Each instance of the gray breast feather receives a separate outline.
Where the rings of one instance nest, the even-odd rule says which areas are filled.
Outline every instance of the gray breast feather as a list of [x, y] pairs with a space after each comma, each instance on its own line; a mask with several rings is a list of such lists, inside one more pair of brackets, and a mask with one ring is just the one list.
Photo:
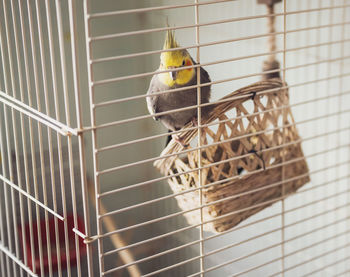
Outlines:
[[[158, 80], [158, 73], [157, 75], [153, 75], [152, 80], [151, 78], [150, 86], [147, 93], [148, 97], [146, 97], [147, 107], [150, 114], [153, 115], [160, 111], [157, 108], [159, 97], [159, 95], [151, 96], [152, 94], [157, 93], [162, 91], [162, 87], [160, 87], [161, 83]], [[158, 120], [158, 117], [154, 116], [154, 120]]]
[[[149, 112], [153, 115], [160, 112], [165, 112], [197, 105], [197, 88], [186, 89], [187, 86], [193, 86], [197, 84], [197, 78], [195, 74], [191, 81], [185, 86], [181, 86], [177, 85], [170, 88], [160, 82], [158, 78], [158, 73], [152, 78], [147, 95], [149, 95], [171, 89], [178, 88], [184, 88], [181, 90], [167, 93], [151, 97], [147, 97], [147, 104]], [[164, 115], [154, 117], [155, 120], [159, 119], [169, 130], [177, 130], [181, 128], [192, 119], [197, 116], [197, 107], [194, 108], [171, 113]], [[201, 103], [208, 103], [210, 98], [210, 92], [211, 86], [209, 85], [201, 87]], [[201, 85], [210, 82], [209, 74], [200, 66], [201, 79], [200, 77]], [[202, 115], [205, 116], [205, 109], [202, 109]]]

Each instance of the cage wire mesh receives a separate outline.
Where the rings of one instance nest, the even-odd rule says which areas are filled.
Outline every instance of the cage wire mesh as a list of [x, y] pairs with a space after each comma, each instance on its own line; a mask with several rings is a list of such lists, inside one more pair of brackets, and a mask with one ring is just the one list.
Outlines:
[[[275, 4], [273, 14], [269, 14], [266, 6], [255, 0], [181, 0], [84, 1], [0, 0], [0, 144], [1, 161], [0, 212], [0, 276], [277, 276], [348, 276], [350, 271], [349, 175], [350, 49], [350, 2], [346, 0], [281, 1]], [[284, 108], [291, 110], [299, 136], [294, 145], [300, 144], [309, 170], [292, 178], [311, 178], [308, 182], [291, 194], [283, 193], [268, 206], [253, 214], [238, 224], [218, 233], [206, 230], [203, 212], [207, 206], [201, 195], [194, 208], [179, 207], [176, 197], [195, 191], [203, 193], [205, 188], [191, 187], [174, 192], [167, 182], [172, 178], [182, 178], [192, 171], [201, 176], [207, 165], [200, 162], [193, 168], [163, 176], [152, 164], [161, 161], [168, 131], [161, 124], [154, 122], [146, 107], [146, 91], [158, 65], [166, 30], [174, 30], [178, 42], [211, 76], [212, 103], [217, 103], [222, 97], [261, 80], [263, 61], [272, 53], [266, 44], [273, 34], [276, 41], [275, 57], [280, 63], [280, 74], [284, 88], [289, 90], [289, 101]], [[218, 143], [215, 139], [203, 140], [199, 131], [197, 153]], [[266, 187], [259, 188], [268, 194], [272, 186], [284, 186], [289, 179], [283, 174], [278, 183], [272, 178]], [[241, 178], [265, 170], [260, 164], [256, 172], [241, 171]], [[220, 122], [216, 121], [207, 129], [214, 134], [218, 132]], [[231, 111], [224, 119], [234, 123], [238, 115]], [[190, 150], [181, 146], [176, 157], [183, 157]], [[249, 205], [232, 212], [237, 214], [257, 207]], [[267, 27], [268, 19], [274, 16], [274, 30]], [[197, 211], [195, 222], [188, 221], [188, 215]], [[253, 138], [256, 130], [251, 129], [245, 136]], [[286, 128], [282, 120], [275, 123], [282, 129]], [[249, 188], [244, 197], [257, 192]], [[279, 163], [283, 169], [287, 162], [282, 159]], [[246, 110], [254, 108], [250, 99]], [[202, 128], [200, 124], [191, 128], [195, 131]], [[242, 154], [234, 159], [249, 159]], [[262, 130], [262, 135], [268, 135], [270, 130]]]

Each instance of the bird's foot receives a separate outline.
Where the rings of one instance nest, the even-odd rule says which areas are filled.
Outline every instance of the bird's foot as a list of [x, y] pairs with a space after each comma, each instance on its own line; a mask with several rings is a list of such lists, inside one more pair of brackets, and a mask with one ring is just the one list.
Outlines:
[[191, 120], [191, 121], [193, 125], [193, 126], [198, 127], [198, 121], [197, 117], [193, 117]]
[[186, 144], [183, 138], [180, 138], [177, 134], [173, 134], [172, 137], [175, 141], [185, 148], [187, 148], [189, 145], [190, 144]]

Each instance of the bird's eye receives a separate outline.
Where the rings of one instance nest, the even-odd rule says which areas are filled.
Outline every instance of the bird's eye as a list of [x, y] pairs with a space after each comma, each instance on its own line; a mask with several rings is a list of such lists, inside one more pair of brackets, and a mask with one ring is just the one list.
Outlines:
[[182, 65], [183, 66], [185, 66], [185, 60], [183, 60]]

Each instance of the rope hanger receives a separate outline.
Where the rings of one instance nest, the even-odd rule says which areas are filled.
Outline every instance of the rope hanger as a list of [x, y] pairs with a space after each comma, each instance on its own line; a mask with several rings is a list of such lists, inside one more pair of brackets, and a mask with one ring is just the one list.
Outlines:
[[[268, 12], [269, 17], [268, 18], [268, 31], [271, 35], [268, 38], [268, 44], [269, 54], [263, 65], [263, 72], [276, 70], [280, 69], [280, 64], [276, 59], [276, 54], [275, 54], [277, 47], [276, 48], [275, 21], [274, 8], [274, 4], [275, 4], [282, 1], [280, 0], [257, 0], [258, 4], [266, 4]], [[262, 78], [263, 80], [267, 80], [273, 78], [280, 78], [280, 72], [278, 71], [268, 73], [264, 74]]]

